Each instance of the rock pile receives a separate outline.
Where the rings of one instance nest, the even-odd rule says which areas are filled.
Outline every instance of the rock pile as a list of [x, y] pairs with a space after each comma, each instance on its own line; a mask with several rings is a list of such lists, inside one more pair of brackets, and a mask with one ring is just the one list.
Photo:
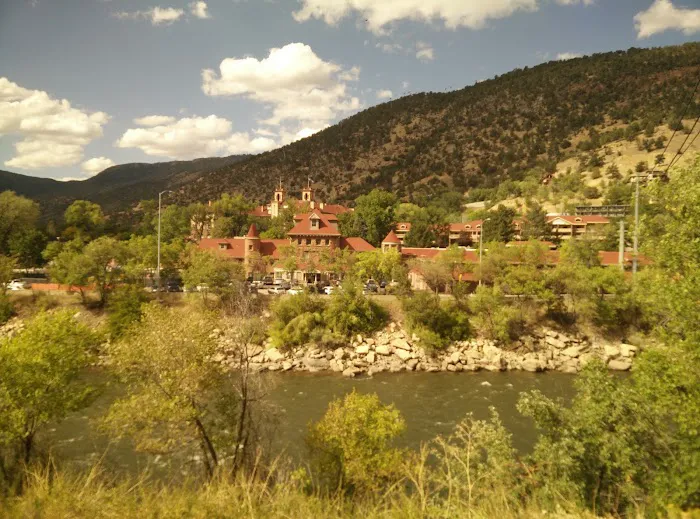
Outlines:
[[[348, 377], [383, 372], [419, 371], [432, 372], [444, 371], [454, 372], [487, 370], [492, 371], [519, 370], [534, 372], [550, 370], [576, 374], [588, 361], [601, 358], [611, 370], [628, 371], [637, 352], [637, 346], [622, 343], [616, 344], [568, 336], [550, 329], [542, 329], [539, 333], [525, 337], [507, 349], [500, 348], [493, 340], [474, 339], [454, 343], [444, 351], [430, 355], [421, 347], [419, 336], [410, 336], [394, 322], [386, 328], [371, 337], [355, 336], [350, 345], [332, 350], [322, 349], [315, 345], [308, 345], [285, 351], [272, 347], [269, 343], [249, 348], [247, 357], [250, 369], [257, 371], [333, 371]], [[216, 359], [234, 368], [239, 368], [241, 355], [228, 350], [223, 344], [222, 352]]]
[[0, 338], [8, 337], [9, 338], [16, 334], [24, 328], [24, 323], [20, 318], [15, 317], [6, 322], [4, 325], [0, 326]]

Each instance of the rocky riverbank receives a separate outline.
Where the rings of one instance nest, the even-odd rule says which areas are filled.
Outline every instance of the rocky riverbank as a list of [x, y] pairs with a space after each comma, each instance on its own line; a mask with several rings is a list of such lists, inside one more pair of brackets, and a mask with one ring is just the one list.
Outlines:
[[[611, 370], [622, 371], [629, 370], [638, 351], [636, 346], [623, 343], [612, 343], [584, 337], [569, 336], [554, 330], [543, 328], [537, 333], [526, 337], [507, 348], [502, 348], [492, 341], [483, 339], [474, 339], [454, 343], [443, 352], [430, 355], [421, 347], [419, 337], [411, 336], [396, 323], [391, 323], [387, 328], [370, 337], [356, 336], [350, 345], [326, 351], [312, 344], [287, 351], [272, 347], [269, 343], [249, 347], [247, 358], [249, 368], [255, 371], [306, 371], [310, 372], [329, 371], [336, 372], [348, 377], [384, 372], [419, 371], [431, 372], [494, 371], [521, 370], [532, 372], [553, 371], [576, 373], [588, 362], [594, 359], [601, 359]], [[230, 348], [230, 344], [222, 335], [221, 351], [215, 359], [235, 369], [240, 368], [240, 355]]]
[[[624, 343], [611, 343], [601, 339], [572, 336], [544, 327], [536, 333], [525, 337], [506, 348], [501, 348], [493, 341], [477, 338], [454, 343], [444, 351], [430, 355], [421, 347], [419, 337], [410, 335], [399, 325], [392, 322], [388, 327], [370, 337], [356, 336], [349, 345], [332, 349], [322, 349], [315, 345], [309, 345], [285, 351], [272, 347], [268, 341], [261, 345], [249, 346], [247, 354], [248, 365], [252, 371], [305, 371], [309, 372], [330, 371], [349, 377], [385, 372], [419, 371], [432, 372], [460, 372], [521, 370], [531, 372], [556, 371], [567, 373], [577, 373], [591, 360], [600, 359], [613, 371], [629, 371], [638, 352], [637, 346]], [[214, 359], [236, 370], [240, 367], [241, 355], [222, 331], [216, 330], [221, 349]], [[0, 336], [11, 336], [23, 329], [23, 321], [14, 318], [0, 328]]]

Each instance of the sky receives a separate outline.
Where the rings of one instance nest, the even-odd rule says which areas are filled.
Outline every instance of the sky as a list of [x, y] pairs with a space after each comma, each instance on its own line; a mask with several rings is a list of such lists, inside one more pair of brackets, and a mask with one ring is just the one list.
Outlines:
[[700, 37], [700, 0], [199, 0], [0, 0], [0, 168], [27, 175], [65, 180], [89, 178], [115, 163], [167, 161], [267, 151], [310, 135], [368, 107], [415, 92], [455, 90], [515, 69], [554, 60], [634, 47], [656, 47], [695, 41]]

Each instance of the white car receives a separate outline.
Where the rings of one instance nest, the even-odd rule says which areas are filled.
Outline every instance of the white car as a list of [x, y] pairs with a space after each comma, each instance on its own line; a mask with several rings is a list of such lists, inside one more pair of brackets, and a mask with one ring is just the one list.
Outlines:
[[328, 295], [331, 295], [337, 288], [338, 287], [330, 286], [326, 286], [325, 288], [324, 286], [323, 292]]
[[279, 285], [275, 285], [267, 289], [269, 294], [280, 295], [284, 294], [288, 291], [287, 290], [284, 286]]
[[296, 295], [300, 294], [304, 292], [303, 288], [299, 287], [293, 287], [288, 290], [287, 289], [287, 294], [292, 295]]
[[8, 284], [7, 282], [6, 288], [11, 291], [15, 291], [24, 290], [31, 288], [30, 284], [25, 282], [21, 280], [11, 280]]

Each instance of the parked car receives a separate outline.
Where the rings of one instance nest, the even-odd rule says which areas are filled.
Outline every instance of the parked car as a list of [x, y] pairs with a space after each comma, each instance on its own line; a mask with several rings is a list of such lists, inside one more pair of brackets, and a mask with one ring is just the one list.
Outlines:
[[323, 291], [326, 295], [330, 295], [337, 290], [337, 287], [335, 287], [330, 285], [325, 287], [324, 287]]
[[377, 293], [379, 287], [375, 280], [369, 279], [364, 288], [366, 293]]
[[268, 288], [268, 292], [269, 294], [278, 295], [282, 295], [286, 293], [288, 289], [281, 285], [274, 285]]
[[290, 295], [295, 295], [300, 294], [304, 292], [304, 289], [300, 286], [294, 286], [289, 289], [288, 289], [286, 293]]
[[30, 289], [32, 285], [20, 279], [16, 279], [9, 282], [6, 286], [7, 290], [15, 291], [22, 290]]
[[167, 281], [163, 286], [163, 291], [170, 292], [181, 292], [183, 291], [182, 287], [179, 282], [175, 281]]

